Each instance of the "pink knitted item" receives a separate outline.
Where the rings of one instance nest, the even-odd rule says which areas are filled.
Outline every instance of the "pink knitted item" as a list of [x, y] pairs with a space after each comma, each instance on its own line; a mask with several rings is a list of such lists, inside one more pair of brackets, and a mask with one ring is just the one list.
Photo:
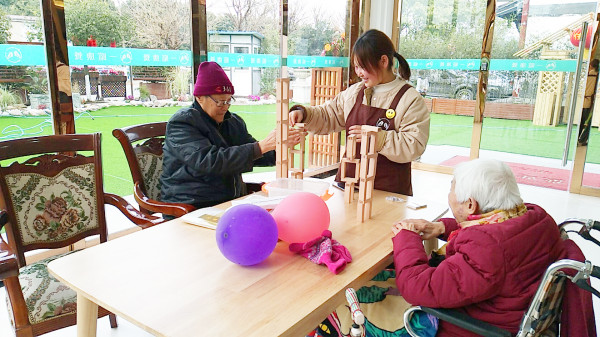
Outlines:
[[325, 264], [332, 273], [338, 274], [345, 268], [346, 264], [351, 262], [352, 258], [350, 253], [345, 247], [335, 240], [333, 240], [331, 231], [325, 230], [320, 237], [314, 239], [304, 243], [293, 243], [288, 246], [290, 251], [301, 255], [307, 258], [311, 261], [317, 264]]

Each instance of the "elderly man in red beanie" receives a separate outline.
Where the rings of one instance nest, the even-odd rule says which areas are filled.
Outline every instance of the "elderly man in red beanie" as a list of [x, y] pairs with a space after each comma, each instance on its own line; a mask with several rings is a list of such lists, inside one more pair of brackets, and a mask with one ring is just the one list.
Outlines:
[[[242, 179], [241, 173], [252, 171], [254, 166], [271, 166], [275, 164], [275, 129], [265, 139], [258, 141], [250, 135], [242, 118], [228, 110], [233, 101], [234, 87], [222, 68], [216, 62], [204, 62], [199, 65], [194, 91], [195, 100], [191, 106], [177, 111], [170, 119], [167, 125], [164, 147], [163, 170], [161, 177], [161, 200], [167, 202], [187, 203], [199, 208], [215, 205], [245, 195], [248, 191]], [[299, 143], [300, 135], [297, 130], [291, 129], [289, 134], [290, 146]]]

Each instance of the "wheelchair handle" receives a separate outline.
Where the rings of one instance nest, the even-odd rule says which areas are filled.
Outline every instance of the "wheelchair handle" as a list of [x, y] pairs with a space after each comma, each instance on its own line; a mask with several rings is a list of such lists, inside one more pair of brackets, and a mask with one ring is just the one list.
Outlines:
[[600, 221], [590, 219], [588, 222], [588, 228], [598, 230], [600, 231]]
[[592, 276], [600, 279], [600, 267], [596, 266], [593, 266], [591, 274]]
[[351, 310], [351, 315], [354, 322], [358, 325], [363, 325], [365, 321], [365, 318], [363, 313], [359, 306], [359, 302], [355, 290], [352, 288], [347, 288], [345, 294], [349, 305]]

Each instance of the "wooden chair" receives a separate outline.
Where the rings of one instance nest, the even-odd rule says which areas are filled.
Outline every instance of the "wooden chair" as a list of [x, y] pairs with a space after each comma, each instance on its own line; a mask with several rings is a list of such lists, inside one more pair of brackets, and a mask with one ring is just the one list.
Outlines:
[[[98, 235], [101, 243], [108, 241], [104, 205], [109, 204], [116, 207], [141, 228], [146, 228], [163, 221], [163, 219], [144, 215], [136, 210], [121, 197], [103, 191], [100, 133], [90, 134], [59, 135], [17, 139], [0, 142], [0, 161], [15, 159], [11, 165], [0, 164], [0, 228], [6, 228], [6, 239], [0, 237], [0, 279], [4, 281], [7, 293], [9, 315], [17, 337], [35, 336], [76, 324], [76, 293], [48, 274], [47, 265], [50, 261], [71, 253], [78, 247], [85, 247], [85, 238]], [[59, 249], [60, 254], [26, 265], [25, 253], [37, 249]], [[111, 326], [116, 328], [116, 316], [110, 313]], [[99, 317], [109, 314], [107, 310], [99, 308]], [[78, 151], [85, 151], [85, 155], [79, 154]]]
[[[334, 171], [338, 168], [340, 160], [340, 132], [335, 132], [328, 135], [321, 135], [309, 134], [308, 143], [308, 165], [309, 169], [304, 176], [309, 176], [320, 175], [328, 171]], [[318, 68], [312, 69], [311, 98], [311, 105], [313, 106], [322, 104], [328, 100], [333, 99], [342, 89], [342, 67], [337, 68]]]
[[162, 202], [160, 201], [160, 176], [162, 172], [163, 152], [162, 148], [166, 131], [166, 122], [151, 123], [138, 125], [113, 130], [113, 135], [120, 143], [125, 153], [133, 179], [134, 185], [134, 197], [139, 205], [141, 211], [147, 214], [158, 213], [179, 217], [195, 209], [193, 206], [187, 204]]

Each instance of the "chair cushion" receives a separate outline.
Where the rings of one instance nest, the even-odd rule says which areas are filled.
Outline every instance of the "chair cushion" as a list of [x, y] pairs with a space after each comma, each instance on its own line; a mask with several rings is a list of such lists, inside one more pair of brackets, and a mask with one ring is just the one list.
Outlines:
[[13, 207], [17, 218], [18, 232], [23, 245], [60, 241], [73, 237], [79, 233], [99, 226], [98, 211], [96, 204], [96, 189], [93, 163], [66, 168], [53, 177], [30, 173], [19, 173], [7, 175], [6, 180]]
[[163, 159], [162, 155], [158, 155], [146, 152], [137, 154], [137, 157], [141, 172], [143, 177], [147, 195], [150, 198], [156, 200], [160, 200], [160, 190], [161, 192], [160, 177], [162, 172], [163, 164]]
[[[28, 311], [29, 323], [35, 324], [58, 316], [76, 314], [76, 304], [77, 296], [76, 292], [60, 282], [48, 273], [47, 264], [52, 261], [59, 258], [74, 253], [72, 251], [47, 258], [26, 266], [20, 269], [19, 280]], [[11, 323], [14, 327], [12, 309], [7, 295], [6, 300]]]

